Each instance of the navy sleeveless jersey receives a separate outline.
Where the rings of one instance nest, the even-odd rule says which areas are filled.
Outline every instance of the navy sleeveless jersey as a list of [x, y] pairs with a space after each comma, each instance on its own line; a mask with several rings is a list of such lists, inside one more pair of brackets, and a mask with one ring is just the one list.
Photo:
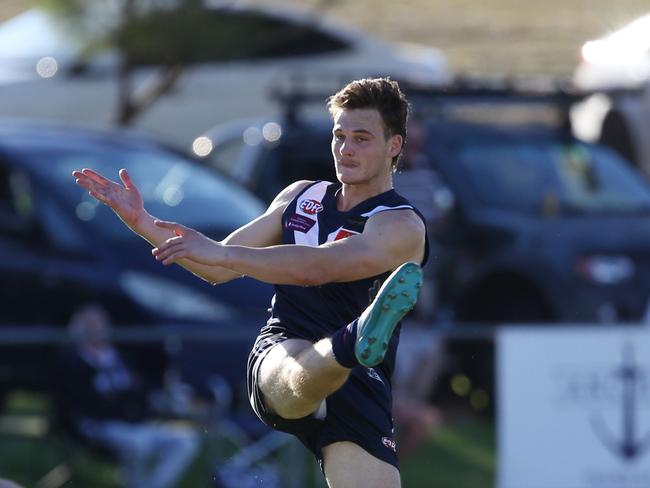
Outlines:
[[[332, 335], [335, 331], [358, 318], [370, 302], [370, 290], [378, 279], [381, 283], [390, 273], [351, 282], [330, 283], [312, 287], [289, 285], [276, 285], [269, 324], [281, 326], [289, 337], [303, 338], [313, 342]], [[282, 215], [283, 243], [316, 246], [361, 233], [367, 220], [375, 213], [399, 209], [411, 209], [424, 221], [422, 215], [404, 198], [391, 189], [362, 202], [348, 211], [342, 212], [337, 209], [336, 198], [342, 184], [318, 181], [308, 185], [287, 207]], [[381, 367], [389, 378], [392, 374], [399, 337], [399, 325], [391, 340], [385, 360]], [[427, 242], [423, 263], [427, 260], [428, 248]]]

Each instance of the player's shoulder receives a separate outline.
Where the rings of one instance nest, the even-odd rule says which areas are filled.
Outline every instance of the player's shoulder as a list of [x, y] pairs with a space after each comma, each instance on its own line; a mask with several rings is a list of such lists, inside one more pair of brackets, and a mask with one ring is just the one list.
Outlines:
[[367, 221], [371, 226], [375, 225], [382, 226], [390, 226], [403, 231], [421, 233], [425, 233], [425, 226], [422, 219], [411, 205], [405, 205], [394, 207], [387, 207], [378, 212], [374, 213]]
[[286, 187], [277, 195], [276, 199], [286, 200], [290, 201], [301, 193], [305, 189], [309, 186], [314, 183], [314, 181], [308, 180], [300, 180], [290, 184]]
[[309, 186], [316, 182], [308, 180], [299, 180], [292, 183], [279, 192], [272, 202], [270, 207], [275, 209], [287, 207], [297, 196]]
[[315, 181], [309, 180], [299, 180], [292, 183], [279, 193], [282, 194], [290, 195], [294, 197], [299, 194], [302, 190], [315, 183]]

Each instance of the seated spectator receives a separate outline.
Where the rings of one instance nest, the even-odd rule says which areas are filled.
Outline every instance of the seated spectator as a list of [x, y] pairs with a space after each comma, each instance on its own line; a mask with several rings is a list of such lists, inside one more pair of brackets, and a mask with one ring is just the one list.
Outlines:
[[123, 356], [110, 341], [110, 319], [105, 309], [98, 305], [90, 304], [82, 307], [73, 314], [69, 327], [73, 340], [73, 346], [63, 351], [59, 376], [59, 410], [66, 417], [62, 421], [71, 427], [80, 437], [93, 443], [107, 448], [116, 455], [123, 469], [125, 486], [132, 488], [161, 488], [174, 486], [195, 455], [199, 446], [198, 438], [193, 429], [147, 420], [148, 393], [138, 375], [127, 363]]

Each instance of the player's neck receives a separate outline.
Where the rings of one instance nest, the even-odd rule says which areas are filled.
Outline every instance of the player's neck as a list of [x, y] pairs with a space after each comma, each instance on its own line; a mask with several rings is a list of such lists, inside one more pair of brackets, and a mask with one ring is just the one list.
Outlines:
[[390, 190], [393, 188], [392, 179], [392, 172], [387, 178], [359, 184], [350, 184], [342, 183], [342, 187], [337, 199], [337, 209], [340, 211], [347, 211], [364, 201], [375, 196]]

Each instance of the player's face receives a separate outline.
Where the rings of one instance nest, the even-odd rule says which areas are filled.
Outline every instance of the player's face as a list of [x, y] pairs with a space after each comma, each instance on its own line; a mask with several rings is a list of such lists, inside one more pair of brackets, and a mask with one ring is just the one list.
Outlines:
[[391, 165], [393, 157], [398, 154], [402, 144], [402, 137], [397, 135], [386, 137], [384, 126], [380, 113], [375, 109], [355, 109], [351, 110], [341, 109], [334, 116], [333, 136], [331, 147], [338, 179], [343, 183], [351, 185], [363, 184], [374, 180], [388, 178], [392, 172]]

